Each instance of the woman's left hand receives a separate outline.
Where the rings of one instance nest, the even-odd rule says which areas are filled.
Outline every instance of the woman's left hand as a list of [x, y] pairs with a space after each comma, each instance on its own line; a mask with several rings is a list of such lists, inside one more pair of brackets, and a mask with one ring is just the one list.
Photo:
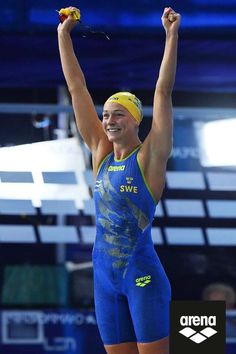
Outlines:
[[171, 31], [176, 32], [178, 29], [180, 22], [181, 18], [180, 14], [175, 12], [171, 7], [167, 7], [169, 8], [165, 8], [162, 17], [162, 22], [163, 26], [166, 31]]

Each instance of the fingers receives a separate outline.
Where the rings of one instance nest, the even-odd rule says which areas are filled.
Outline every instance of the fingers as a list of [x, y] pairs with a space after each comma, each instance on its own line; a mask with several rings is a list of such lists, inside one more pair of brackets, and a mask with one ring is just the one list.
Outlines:
[[168, 7], [164, 9], [163, 15], [163, 19], [167, 19], [171, 22], [173, 22], [180, 18], [180, 14], [176, 13], [171, 7]]
[[73, 19], [75, 21], [80, 21], [80, 10], [74, 7], [70, 6], [70, 7], [60, 9], [59, 14], [60, 22], [62, 23], [68, 18]]
[[170, 13], [168, 17], [168, 20], [171, 22], [173, 22], [179, 19], [180, 18], [180, 14], [176, 13]]
[[72, 15], [68, 15], [67, 17], [62, 20], [61, 18], [60, 21], [60, 22], [57, 28], [58, 33], [70, 33], [77, 24], [79, 22], [73, 18]]

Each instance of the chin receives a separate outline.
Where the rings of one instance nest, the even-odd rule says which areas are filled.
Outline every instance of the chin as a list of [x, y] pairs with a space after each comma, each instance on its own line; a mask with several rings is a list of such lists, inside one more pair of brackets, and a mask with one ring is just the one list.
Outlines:
[[114, 137], [108, 137], [109, 142], [113, 142], [111, 143], [116, 142], [117, 139]]
[[117, 139], [117, 136], [112, 135], [108, 134], [106, 134], [108, 139], [110, 142], [114, 142], [117, 141], [118, 137]]

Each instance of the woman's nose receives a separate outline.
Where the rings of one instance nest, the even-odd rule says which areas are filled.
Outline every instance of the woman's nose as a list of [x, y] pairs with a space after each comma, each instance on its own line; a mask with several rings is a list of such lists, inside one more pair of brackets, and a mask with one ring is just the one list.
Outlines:
[[111, 113], [111, 115], [109, 115], [108, 120], [109, 125], [110, 124], [114, 123], [114, 117]]

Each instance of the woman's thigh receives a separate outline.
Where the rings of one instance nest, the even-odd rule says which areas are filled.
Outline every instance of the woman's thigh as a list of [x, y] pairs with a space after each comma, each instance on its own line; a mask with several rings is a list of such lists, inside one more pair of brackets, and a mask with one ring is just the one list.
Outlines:
[[146, 263], [142, 260], [136, 262], [135, 266], [127, 275], [127, 288], [129, 307], [136, 337], [138, 343], [152, 343], [161, 340], [169, 335], [169, 309], [171, 297], [171, 290], [169, 281], [161, 264], [151, 258], [145, 257]]
[[166, 338], [160, 339], [160, 340], [148, 343], [138, 343], [138, 344], [134, 342], [124, 343], [112, 345], [105, 345], [105, 349], [107, 353], [108, 354], [169, 354], [169, 337], [164, 337]]
[[160, 340], [148, 343], [139, 343], [137, 344], [138, 348], [138, 353], [141, 354], [169, 354], [169, 337], [164, 337], [166, 338], [160, 339]]
[[137, 343], [133, 342], [128, 342], [130, 343], [124, 343], [112, 345], [105, 345], [105, 349], [107, 353], [108, 354], [139, 354], [138, 347], [137, 348]]

